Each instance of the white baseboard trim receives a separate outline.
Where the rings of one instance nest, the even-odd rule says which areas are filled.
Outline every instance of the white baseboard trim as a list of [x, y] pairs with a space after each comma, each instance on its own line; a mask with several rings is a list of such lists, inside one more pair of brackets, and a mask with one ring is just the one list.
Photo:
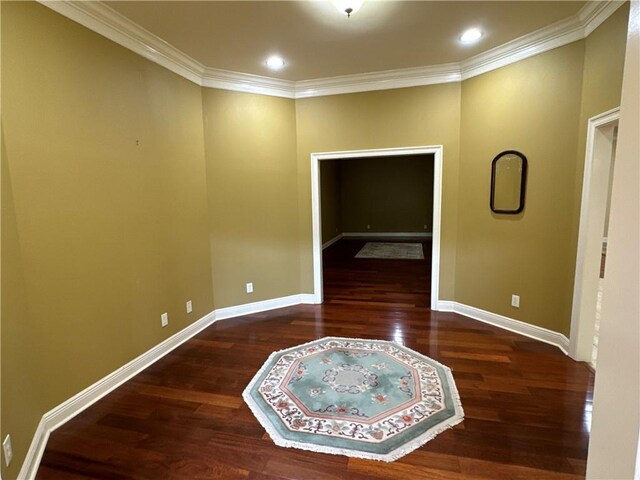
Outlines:
[[48, 412], [44, 414], [37, 428], [19, 474], [18, 478], [25, 480], [34, 479], [47, 443], [50, 433], [68, 421], [137, 374], [179, 346], [216, 321], [270, 310], [300, 304], [313, 304], [318, 303], [314, 294], [297, 294], [289, 296], [230, 307], [217, 309], [198, 320], [134, 359], [122, 367], [109, 374]]
[[443, 300], [439, 300], [437, 304], [437, 311], [444, 312], [454, 312], [454, 309], [456, 302]]
[[307, 303], [316, 303], [309, 298], [313, 298], [313, 295], [305, 294], [297, 294], [288, 296], [235, 306], [216, 309], [215, 314], [216, 321], [256, 313]]
[[512, 332], [517, 333], [542, 342], [555, 346], [561, 350], [564, 354], [568, 355], [569, 341], [567, 337], [560, 333], [541, 327], [533, 325], [501, 315], [483, 310], [478, 308], [452, 301], [438, 301], [438, 311], [449, 312], [454, 312], [476, 320], [484, 322]]
[[[34, 479], [47, 443], [50, 433], [77, 415], [138, 373], [146, 368], [216, 321], [301, 304], [318, 304], [320, 300], [313, 294], [297, 294], [284, 297], [218, 309], [208, 314], [131, 361], [43, 415], [35, 433], [28, 452], [18, 476], [21, 479]], [[563, 335], [553, 331], [452, 301], [438, 301], [438, 311], [453, 312], [556, 346], [567, 354], [569, 340]]]
[[324, 243], [323, 242], [322, 248], [323, 250], [327, 248], [332, 245], [344, 237], [342, 233], [338, 235]]
[[54, 430], [74, 417], [138, 373], [143, 370], [210, 325], [215, 321], [215, 313], [211, 312], [187, 327], [173, 335], [123, 366], [106, 376], [48, 412], [44, 414], [39, 424], [20, 472], [17, 478], [24, 479], [31, 479], [35, 478], [49, 435]]
[[319, 304], [323, 302], [314, 294], [300, 294], [300, 303], [303, 304]]
[[382, 238], [389, 237], [387, 238], [403, 237], [426, 238], [432, 238], [432, 232], [348, 232], [346, 233], [342, 233], [322, 244], [322, 249], [324, 250], [338, 241], [343, 238], [349, 237], [374, 238]]
[[396, 237], [406, 237], [429, 238], [433, 237], [431, 232], [348, 232], [346, 233], [342, 233], [343, 237], [356, 237], [373, 238]]
[[38, 425], [30, 446], [17, 478], [20, 479], [31, 480], [35, 479], [38, 468], [46, 447], [46, 446], [51, 430], [45, 426], [46, 422], [45, 418], [47, 414], [45, 414]]

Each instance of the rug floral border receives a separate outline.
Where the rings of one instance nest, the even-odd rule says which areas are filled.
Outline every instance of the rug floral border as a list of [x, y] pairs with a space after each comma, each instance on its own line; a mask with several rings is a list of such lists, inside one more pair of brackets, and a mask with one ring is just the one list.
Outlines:
[[[276, 445], [332, 454], [339, 454], [354, 457], [386, 461], [393, 461], [407, 454], [423, 445], [443, 431], [452, 427], [464, 420], [464, 413], [456, 386], [450, 369], [433, 359], [400, 344], [386, 340], [362, 339], [339, 337], [326, 337], [281, 350], [271, 354], [243, 392], [244, 400]], [[428, 420], [388, 439], [377, 443], [369, 443], [345, 438], [325, 437], [316, 434], [289, 430], [257, 390], [279, 359], [288, 353], [330, 342], [332, 341], [377, 344], [391, 344], [400, 351], [424, 361], [436, 369], [445, 390], [451, 394], [445, 396], [445, 409], [432, 415]]]

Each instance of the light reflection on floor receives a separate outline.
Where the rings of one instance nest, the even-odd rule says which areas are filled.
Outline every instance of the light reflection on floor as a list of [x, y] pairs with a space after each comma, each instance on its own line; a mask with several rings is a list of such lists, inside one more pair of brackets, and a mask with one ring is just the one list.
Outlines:
[[401, 345], [405, 345], [404, 334], [402, 327], [400, 324], [397, 323], [393, 325], [393, 329], [392, 340], [396, 343]]
[[583, 421], [584, 431], [591, 432], [592, 418], [592, 404], [590, 403], [585, 403], [584, 409], [583, 412]]

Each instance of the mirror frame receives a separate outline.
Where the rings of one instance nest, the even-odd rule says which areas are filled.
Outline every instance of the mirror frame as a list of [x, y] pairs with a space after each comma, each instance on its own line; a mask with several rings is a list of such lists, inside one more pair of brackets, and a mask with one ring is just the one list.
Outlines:
[[[527, 158], [520, 152], [513, 150], [507, 150], [500, 153], [493, 159], [491, 169], [491, 182], [490, 207], [492, 212], [502, 214], [517, 214], [523, 212], [525, 201], [525, 194], [527, 174], [528, 164]], [[520, 180], [520, 199], [518, 208], [514, 210], [503, 210], [495, 208], [495, 199], [496, 165], [499, 159], [506, 155], [515, 155], [521, 158], [522, 162], [522, 170]]]

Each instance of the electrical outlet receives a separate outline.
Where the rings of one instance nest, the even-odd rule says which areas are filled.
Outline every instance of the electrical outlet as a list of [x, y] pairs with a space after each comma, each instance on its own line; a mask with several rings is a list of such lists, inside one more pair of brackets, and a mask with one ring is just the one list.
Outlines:
[[192, 301], [190, 300], [186, 302], [186, 310], [187, 314], [192, 313], [193, 308], [192, 305]]
[[253, 283], [251, 282], [246, 284], [246, 293], [253, 293]]
[[163, 313], [161, 316], [161, 323], [162, 327], [166, 327], [168, 325], [169, 321], [168, 317], [168, 313]]
[[5, 458], [5, 462], [7, 467], [10, 465], [12, 458], [13, 453], [12, 448], [11, 438], [10, 435], [7, 435], [4, 440], [2, 444]]
[[519, 308], [520, 304], [520, 296], [518, 295], [512, 295], [511, 304], [513, 307], [518, 308]]
[[424, 230], [427, 230], [428, 228], [429, 227], [425, 224], [426, 225], [423, 225]]
[[369, 229], [367, 230], [371, 229], [371, 225], [367, 224], [366, 227], [366, 229]]

